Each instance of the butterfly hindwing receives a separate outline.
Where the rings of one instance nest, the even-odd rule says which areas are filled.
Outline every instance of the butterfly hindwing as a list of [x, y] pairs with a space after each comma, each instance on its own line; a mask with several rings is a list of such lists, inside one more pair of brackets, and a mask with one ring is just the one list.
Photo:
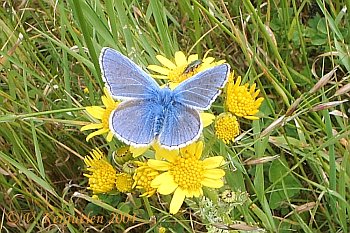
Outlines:
[[129, 144], [135, 146], [146, 146], [153, 142], [155, 135], [155, 131], [154, 133], [156, 119], [157, 119], [161, 110], [159, 106], [148, 100], [130, 100], [121, 103], [112, 113], [110, 117], [110, 127], [119, 140], [123, 141], [124, 143]]
[[145, 72], [133, 62], [128, 58], [117, 51], [113, 49], [109, 48], [103, 48], [101, 52], [99, 60], [102, 73], [103, 79], [109, 89], [110, 92], [113, 97], [121, 99], [128, 99], [132, 98], [139, 99], [145, 99], [154, 98], [157, 94], [160, 88], [154, 79], [153, 79]]
[[201, 110], [207, 110], [221, 92], [221, 90], [227, 82], [229, 72], [229, 68], [230, 68], [228, 64], [223, 64], [208, 69], [201, 72], [197, 74], [183, 82], [174, 89], [174, 97], [176, 101], [185, 105]]
[[194, 109], [179, 103], [174, 102], [172, 106], [169, 107], [166, 115], [164, 120], [163, 127], [161, 131], [158, 139], [160, 144], [164, 147], [169, 149], [173, 149], [182, 147], [191, 143], [198, 139], [202, 130], [202, 125], [198, 111]]

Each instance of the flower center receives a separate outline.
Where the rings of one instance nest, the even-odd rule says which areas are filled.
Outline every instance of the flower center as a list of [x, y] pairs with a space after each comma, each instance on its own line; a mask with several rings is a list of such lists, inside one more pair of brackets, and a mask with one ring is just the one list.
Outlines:
[[253, 111], [255, 110], [254, 100], [250, 93], [245, 89], [248, 89], [244, 86], [239, 86], [241, 87], [236, 87], [232, 92], [233, 94], [228, 97], [228, 99], [227, 103], [229, 111], [235, 114], [240, 116], [244, 116], [248, 115]]
[[131, 191], [132, 190], [133, 180], [130, 174], [124, 173], [120, 173], [116, 175], [116, 186], [119, 191], [123, 193], [126, 193]]
[[151, 168], [146, 164], [148, 163], [138, 162], [139, 161], [135, 162], [139, 166], [136, 170], [133, 177], [134, 181], [133, 187], [135, 187], [142, 190], [143, 194], [140, 196], [147, 196], [149, 197], [153, 195], [156, 191], [156, 189], [151, 187], [151, 183], [154, 178], [159, 175], [158, 171]]
[[94, 193], [98, 193], [107, 192], [111, 190], [115, 187], [116, 173], [113, 167], [106, 161], [102, 159], [103, 160], [95, 161], [94, 162], [93, 166], [87, 168], [87, 170], [91, 172], [92, 173], [91, 175], [87, 174], [85, 175], [89, 178], [89, 182], [90, 188]]
[[215, 133], [217, 137], [221, 139], [227, 144], [231, 141], [234, 141], [235, 137], [239, 134], [239, 124], [236, 118], [236, 117], [229, 113], [224, 113], [220, 114], [216, 122], [215, 127]]
[[179, 158], [178, 156], [178, 158], [173, 164], [170, 170], [170, 172], [174, 178], [175, 183], [177, 183], [182, 189], [191, 190], [197, 190], [202, 187], [201, 182], [204, 177], [204, 168], [202, 162], [198, 160], [193, 156], [187, 154]]

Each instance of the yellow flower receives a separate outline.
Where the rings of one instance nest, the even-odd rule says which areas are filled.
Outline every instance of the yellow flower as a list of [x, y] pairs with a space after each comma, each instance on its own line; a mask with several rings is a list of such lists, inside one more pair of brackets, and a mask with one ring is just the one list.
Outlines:
[[221, 113], [217, 118], [216, 122], [215, 123], [215, 133], [218, 138], [221, 139], [227, 144], [231, 141], [233, 142], [235, 138], [239, 133], [239, 124], [235, 116], [234, 116], [230, 113]]
[[142, 196], [151, 197], [156, 191], [156, 189], [151, 187], [151, 182], [155, 177], [159, 175], [158, 171], [149, 167], [147, 163], [143, 162], [135, 161], [135, 162], [138, 166], [138, 167], [135, 172], [133, 177], [134, 181], [132, 188], [136, 188], [141, 190], [142, 193], [141, 198]]
[[108, 91], [105, 87], [104, 90], [105, 95], [101, 97], [103, 103], [105, 107], [105, 108], [100, 107], [98, 106], [94, 106], [86, 107], [86, 111], [93, 117], [100, 120], [100, 123], [92, 123], [82, 127], [81, 130], [82, 131], [93, 129], [98, 129], [98, 130], [94, 132], [89, 134], [86, 139], [87, 141], [93, 137], [99, 135], [101, 135], [107, 133], [107, 135], [106, 139], [109, 143], [111, 141], [113, 137], [113, 133], [110, 131], [109, 126], [109, 118], [112, 111], [115, 110], [119, 103], [119, 102], [113, 100], [113, 99], [108, 92]]
[[130, 174], [124, 173], [120, 173], [116, 175], [116, 181], [115, 183], [118, 190], [119, 191], [123, 193], [126, 193], [131, 191], [132, 190], [133, 180]]
[[165, 57], [161, 55], [156, 56], [157, 60], [164, 66], [153, 65], [149, 65], [147, 68], [160, 74], [161, 75], [153, 75], [153, 77], [163, 79], [169, 79], [170, 82], [178, 84], [183, 81], [197, 73], [211, 67], [224, 63], [224, 60], [222, 60], [215, 62], [213, 57], [206, 57], [209, 51], [205, 54], [203, 59], [199, 59], [197, 54], [192, 54], [187, 57], [182, 51], [176, 51], [175, 54], [175, 63]]
[[103, 153], [99, 149], [95, 149], [90, 152], [90, 156], [85, 156], [84, 161], [90, 174], [84, 174], [84, 176], [89, 177], [89, 182], [88, 180], [89, 185], [88, 189], [92, 190], [94, 194], [103, 193], [111, 191], [115, 187], [116, 175], [116, 171], [113, 167], [107, 160]]
[[166, 195], [174, 193], [170, 206], [170, 213], [174, 214], [178, 212], [186, 196], [187, 197], [198, 197], [203, 194], [202, 186], [206, 186], [212, 188], [219, 188], [223, 186], [223, 182], [221, 179], [225, 174], [224, 170], [216, 168], [224, 164], [224, 158], [220, 156], [211, 157], [203, 160], [199, 160], [201, 156], [203, 148], [203, 143], [200, 141], [180, 149], [179, 155], [167, 154], [162, 156], [168, 161], [150, 159], [147, 164], [152, 168], [156, 170], [163, 171], [163, 173], [157, 176], [151, 183], [151, 187], [156, 188], [160, 194]]
[[232, 74], [227, 85], [226, 96], [226, 105], [228, 110], [232, 113], [237, 116], [242, 117], [253, 120], [260, 119], [254, 115], [258, 112], [263, 99], [262, 97], [256, 99], [260, 91], [259, 90], [255, 91], [256, 86], [255, 82], [250, 88], [248, 88], [249, 84], [246, 84], [240, 87], [241, 81], [240, 75], [234, 83], [233, 78], [233, 74]]

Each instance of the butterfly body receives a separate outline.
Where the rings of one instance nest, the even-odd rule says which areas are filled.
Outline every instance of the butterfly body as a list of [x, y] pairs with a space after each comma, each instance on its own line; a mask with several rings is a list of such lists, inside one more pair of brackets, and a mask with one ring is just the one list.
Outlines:
[[157, 140], [162, 147], [169, 149], [174, 149], [186, 146], [198, 139], [203, 128], [198, 111], [208, 109], [212, 103], [220, 93], [227, 80], [229, 69], [229, 65], [225, 64], [206, 70], [181, 83], [173, 91], [167, 87], [162, 88], [146, 73], [128, 58], [113, 49], [105, 48], [101, 50], [100, 61], [100, 65], [102, 70], [103, 78], [111, 94], [114, 98], [124, 100], [111, 114], [109, 124], [116, 137], [127, 144], [135, 146], [146, 146]]
[[167, 87], [160, 89], [158, 97], [156, 103], [158, 104], [156, 104], [160, 109], [158, 114], [157, 115], [154, 132], [155, 137], [159, 136], [160, 133], [164, 123], [165, 118], [169, 111], [172, 111], [172, 106], [174, 102], [173, 94], [171, 90]]

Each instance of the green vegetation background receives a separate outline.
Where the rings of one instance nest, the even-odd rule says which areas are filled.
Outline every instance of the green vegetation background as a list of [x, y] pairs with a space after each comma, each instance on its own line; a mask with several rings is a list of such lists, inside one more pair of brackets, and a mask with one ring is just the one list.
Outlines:
[[[135, 224], [98, 225], [87, 222], [50, 224], [42, 219], [49, 213], [51, 217], [73, 216], [80, 217], [92, 210], [107, 217], [114, 211], [129, 211], [132, 201], [113, 196], [105, 199], [106, 204], [90, 199], [86, 181], [82, 175], [84, 168], [82, 159], [92, 147], [105, 145], [103, 138], [97, 138], [88, 143], [84, 140], [86, 135], [78, 130], [88, 119], [83, 106], [101, 105], [102, 83], [98, 61], [99, 50], [104, 46], [114, 47], [141, 65], [158, 64], [155, 55], [162, 54], [171, 59], [175, 51], [181, 50], [188, 54], [197, 52], [201, 57], [209, 49], [213, 49], [209, 55], [227, 61], [244, 82], [257, 83], [265, 100], [261, 109], [261, 119], [242, 127], [248, 136], [229, 147], [218, 147], [216, 153], [227, 153], [226, 158], [238, 169], [227, 173], [228, 186], [235, 191], [248, 191], [250, 200], [232, 211], [230, 222], [242, 221], [252, 226], [259, 226], [269, 232], [350, 232], [350, 177], [348, 103], [333, 102], [349, 99], [348, 89], [350, 65], [349, 1], [315, 0], [302, 1], [292, 0], [253, 1], [245, 0], [222, 1], [202, 0], [185, 1], [77, 0], [31, 0], [27, 1], [0, 1], [0, 232], [76, 232], [91, 231], [120, 232], [132, 226], [131, 232], [158, 232], [159, 225], [171, 232], [205, 231], [205, 221], [193, 212], [172, 216], [163, 211], [157, 198], [145, 199], [134, 198], [137, 208], [144, 211]], [[246, 160], [278, 155], [277, 160], [250, 165]], [[14, 222], [8, 216], [12, 213], [33, 213], [28, 222], [23, 217]], [[333, 78], [318, 85], [315, 92], [310, 90], [326, 73]], [[87, 95], [83, 91], [86, 87], [91, 91]], [[274, 121], [275, 127], [267, 129]], [[152, 214], [157, 218], [150, 221]], [[345, 92], [338, 89], [345, 86]]]

